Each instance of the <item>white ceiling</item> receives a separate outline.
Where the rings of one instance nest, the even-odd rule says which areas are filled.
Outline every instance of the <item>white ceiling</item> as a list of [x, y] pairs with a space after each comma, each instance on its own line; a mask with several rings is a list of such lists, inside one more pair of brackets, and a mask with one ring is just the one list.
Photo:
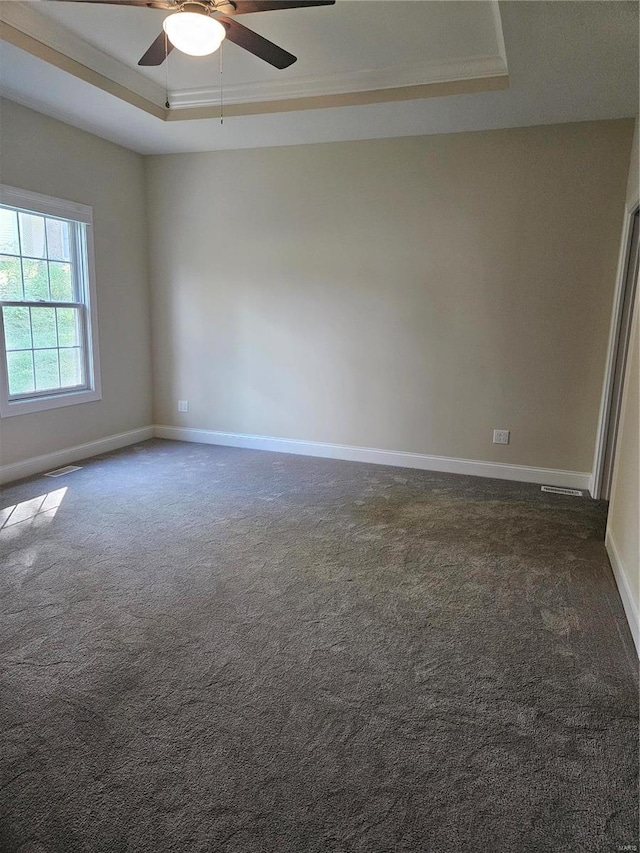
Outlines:
[[[4, 22], [14, 28], [14, 44], [73, 73], [82, 70], [68, 64], [69, 58], [102, 76], [86, 80], [117, 94], [109, 82], [114, 82], [145, 100], [137, 104], [162, 118], [167, 98], [171, 105], [171, 120], [186, 120], [186, 109], [212, 107], [209, 117], [219, 116], [220, 90], [220, 61], [223, 57], [224, 104], [254, 104], [246, 111], [272, 111], [275, 100], [350, 94], [349, 101], [362, 102], [361, 92], [384, 91], [376, 100], [391, 100], [389, 90], [408, 86], [463, 81], [484, 81], [507, 74], [498, 0], [455, 2], [416, 2], [412, 0], [390, 0], [382, 2], [340, 0], [335, 6], [283, 10], [243, 15], [239, 23], [300, 55], [294, 65], [280, 71], [232, 43], [223, 43], [222, 50], [211, 56], [194, 59], [175, 49], [161, 67], [138, 67], [137, 60], [162, 31], [166, 11], [122, 6], [32, 0], [1, 5]], [[44, 45], [57, 51], [57, 57], [42, 51]]]
[[[279, 71], [233, 44], [224, 45], [224, 73], [228, 95], [235, 85], [262, 83], [284, 79], [335, 75], [424, 63], [426, 56], [433, 62], [497, 54], [499, 49], [490, 2], [415, 2], [411, 0], [391, 0], [387, 2], [358, 2], [339, 0], [335, 6], [275, 11], [244, 15], [236, 20], [298, 56], [298, 61], [289, 69]], [[137, 68], [137, 60], [161, 31], [167, 12], [155, 9], [105, 6], [68, 2], [42, 2], [37, 4], [41, 13], [165, 88], [165, 68]], [[169, 58], [170, 88], [179, 90], [218, 84], [219, 66], [217, 55], [199, 58], [189, 57], [175, 50]]]
[[[500, 3], [497, 16], [495, 3], [415, 0], [338, 0], [336, 6], [243, 15], [241, 22], [299, 56], [299, 61], [285, 71], [277, 71], [231, 44], [223, 50], [225, 103], [408, 85], [497, 74], [508, 64], [509, 89], [357, 105], [227, 117], [222, 125], [219, 118], [164, 121], [7, 42], [0, 43], [0, 90], [2, 95], [143, 153], [170, 153], [438, 133], [631, 116], [638, 113], [638, 5], [634, 2], [582, 2], [578, 0], [510, 0]], [[158, 33], [165, 13], [155, 10], [33, 0], [29, 3], [0, 3], [13, 14], [23, 5], [54, 47], [156, 102], [164, 99], [164, 68], [140, 71], [135, 62]], [[192, 59], [173, 51], [169, 67], [170, 99], [207, 103], [220, 99], [218, 58]]]

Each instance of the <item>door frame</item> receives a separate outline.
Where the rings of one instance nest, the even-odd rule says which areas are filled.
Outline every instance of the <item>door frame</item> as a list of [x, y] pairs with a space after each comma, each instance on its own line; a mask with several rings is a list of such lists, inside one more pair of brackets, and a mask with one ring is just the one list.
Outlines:
[[592, 498], [598, 499], [609, 496], [604, 493], [607, 485], [604, 481], [605, 459], [608, 432], [612, 423], [615, 429], [621, 413], [612, 411], [616, 359], [622, 327], [624, 298], [627, 285], [627, 276], [632, 237], [632, 230], [634, 219], [640, 207], [640, 197], [636, 199], [625, 207], [623, 230], [617, 272], [616, 282], [610, 328], [605, 375], [601, 399], [593, 467], [589, 489]]

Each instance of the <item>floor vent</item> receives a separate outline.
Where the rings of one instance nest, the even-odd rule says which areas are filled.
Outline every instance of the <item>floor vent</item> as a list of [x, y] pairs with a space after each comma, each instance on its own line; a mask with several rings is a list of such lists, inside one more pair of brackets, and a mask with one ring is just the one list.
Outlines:
[[561, 487], [547, 486], [541, 486], [541, 491], [550, 493], [583, 497], [583, 491], [575, 489], [565, 488]]
[[44, 476], [51, 477], [59, 477], [78, 470], [81, 470], [81, 466], [68, 465], [59, 469], [54, 470], [50, 472], [46, 472]]

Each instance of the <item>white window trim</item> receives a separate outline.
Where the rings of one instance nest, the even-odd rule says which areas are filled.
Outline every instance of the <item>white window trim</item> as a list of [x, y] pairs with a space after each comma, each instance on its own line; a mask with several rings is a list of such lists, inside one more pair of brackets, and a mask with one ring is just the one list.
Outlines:
[[0, 184], [0, 204], [20, 208], [29, 211], [84, 223], [86, 227], [86, 240], [87, 256], [86, 260], [87, 278], [86, 286], [89, 298], [88, 327], [86, 331], [86, 359], [92, 384], [88, 389], [65, 391], [24, 400], [9, 400], [9, 392], [3, 320], [0, 310], [0, 418], [4, 418], [95, 401], [102, 400], [98, 333], [97, 302], [93, 229], [93, 212], [92, 207], [74, 202], [60, 199]]

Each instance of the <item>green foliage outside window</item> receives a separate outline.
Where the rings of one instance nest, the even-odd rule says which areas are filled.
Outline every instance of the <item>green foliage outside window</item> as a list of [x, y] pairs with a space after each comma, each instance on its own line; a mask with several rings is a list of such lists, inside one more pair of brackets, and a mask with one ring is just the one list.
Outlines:
[[[44, 391], [78, 387], [85, 383], [83, 350], [82, 317], [84, 309], [76, 293], [72, 264], [71, 227], [70, 222], [0, 207], [0, 301], [4, 303], [2, 309], [9, 389], [11, 397]], [[42, 303], [42, 305], [25, 305], [7, 304], [20, 302]], [[58, 303], [74, 303], [67, 307]]]

